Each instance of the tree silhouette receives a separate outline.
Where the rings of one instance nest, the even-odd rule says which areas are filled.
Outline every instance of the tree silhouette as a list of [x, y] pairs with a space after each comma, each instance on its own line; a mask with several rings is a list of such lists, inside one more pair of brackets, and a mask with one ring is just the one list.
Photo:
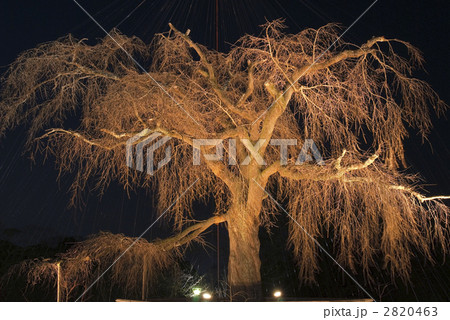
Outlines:
[[[444, 196], [426, 197], [417, 185], [417, 178], [399, 170], [405, 166], [403, 143], [408, 134], [407, 127], [416, 128], [425, 139], [432, 126], [429, 111], [431, 105], [439, 115], [448, 107], [426, 83], [411, 76], [413, 70], [424, 62], [418, 49], [401, 40], [375, 37], [360, 46], [344, 42], [338, 36], [339, 28], [332, 24], [294, 34], [284, 34], [282, 21], [278, 20], [264, 25], [260, 36], [245, 35], [226, 53], [214, 51], [192, 41], [188, 32], [182, 33], [171, 25], [169, 33], [159, 34], [149, 46], [135, 37], [127, 37], [116, 30], [93, 46], [68, 36], [22, 53], [3, 77], [0, 112], [1, 119], [0, 134], [22, 123], [28, 124], [28, 146], [53, 154], [61, 171], [76, 172], [72, 189], [74, 196], [87, 187], [86, 180], [93, 178], [100, 193], [113, 180], [119, 181], [127, 190], [136, 186], [154, 188], [160, 213], [174, 225], [174, 237], [151, 243], [148, 257], [166, 263], [171, 252], [180, 253], [180, 248], [201, 238], [201, 234], [214, 224], [224, 224], [228, 230], [230, 250], [228, 266], [228, 279], [232, 295], [252, 299], [261, 297], [258, 231], [260, 227], [275, 224], [280, 203], [292, 218], [289, 227], [289, 244], [298, 262], [301, 280], [312, 280], [317, 272], [319, 250], [313, 239], [332, 237], [337, 261], [355, 272], [358, 265], [368, 280], [375, 257], [383, 257], [385, 267], [406, 280], [409, 273], [414, 249], [432, 261], [431, 249], [437, 242], [445, 252], [448, 248], [446, 223], [450, 209], [440, 201]], [[140, 143], [155, 132], [173, 138], [167, 143], [172, 149], [172, 160], [153, 175], [146, 175], [127, 166], [125, 153], [128, 139], [136, 137], [132, 145]], [[215, 213], [206, 221], [196, 221], [191, 204], [208, 196], [215, 198]], [[307, 160], [299, 166], [296, 161], [306, 140], [312, 139], [325, 160], [321, 165]], [[102, 248], [90, 240], [67, 254], [74, 260], [85, 261], [90, 252], [100, 260]], [[224, 156], [221, 162], [209, 157], [219, 144], [223, 140]], [[283, 148], [273, 139], [291, 139], [286, 158], [280, 157]], [[80, 120], [75, 129], [70, 129], [65, 119], [74, 113]], [[194, 139], [218, 139], [209, 146], [198, 146]], [[192, 155], [200, 150], [200, 165], [193, 164]], [[164, 157], [164, 147], [155, 153], [156, 160]], [[105, 246], [105, 256], [111, 256], [111, 246]], [[154, 264], [145, 262], [149, 273]]]

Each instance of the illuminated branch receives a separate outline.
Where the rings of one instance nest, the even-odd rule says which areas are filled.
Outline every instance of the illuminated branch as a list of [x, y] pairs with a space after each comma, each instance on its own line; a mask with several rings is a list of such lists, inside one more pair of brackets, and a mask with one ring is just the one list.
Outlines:
[[[159, 132], [166, 136], [171, 137], [184, 142], [194, 147], [193, 139], [192, 138], [179, 133], [173, 130], [168, 130], [158, 126], [152, 130], [147, 128], [137, 133], [119, 133], [106, 129], [100, 129], [100, 131], [106, 133], [119, 140], [137, 135], [139, 135], [144, 138], [155, 132]], [[227, 185], [232, 193], [236, 193], [238, 189], [239, 180], [222, 162], [206, 160], [202, 151], [202, 157], [209, 169], [221, 180]], [[36, 139], [43, 139], [55, 134], [65, 134], [73, 136], [90, 145], [99, 147], [107, 150], [111, 150], [119, 146], [125, 145], [127, 141], [122, 141], [109, 146], [97, 140], [89, 139], [82, 135], [76, 132], [58, 128], [49, 130], [46, 134]], [[223, 140], [232, 137], [241, 135], [241, 129], [230, 129], [216, 135], [215, 134], [215, 139]], [[205, 151], [216, 146], [210, 146], [201, 147]], [[133, 143], [135, 144], [139, 143], [140, 139]]]
[[[174, 130], [169, 130], [158, 126], [152, 129], [146, 128], [139, 132], [129, 133], [117, 133], [111, 130], [102, 128], [100, 131], [120, 140], [124, 138], [130, 138], [139, 134], [143, 138], [148, 136], [153, 133], [158, 132], [164, 135], [184, 142], [192, 146], [193, 146], [193, 138], [189, 136], [180, 133]], [[78, 138], [87, 143], [91, 145], [94, 145], [106, 148], [106, 146], [102, 145], [97, 141], [91, 140], [80, 134], [76, 132], [59, 128], [51, 129], [45, 134], [36, 139], [42, 139], [56, 133], [62, 133], [71, 135]], [[224, 140], [228, 138], [235, 137], [241, 137], [243, 134], [243, 130], [238, 128], [232, 128], [216, 134], [209, 138], [214, 139], [219, 139]], [[205, 149], [215, 147], [213, 146], [205, 146]], [[124, 143], [120, 143], [114, 146], [122, 145]], [[138, 141], [134, 142], [138, 144]]]
[[[192, 138], [182, 134], [173, 130], [168, 130], [158, 126], [152, 129], [146, 128], [139, 132], [131, 133], [117, 133], [113, 131], [106, 129], [100, 129], [100, 131], [108, 134], [117, 139], [128, 138], [132, 137], [138, 134], [143, 138], [148, 136], [153, 133], [158, 132], [164, 135], [184, 142], [190, 145], [193, 145]], [[138, 139], [135, 143], [139, 143]]]
[[261, 172], [258, 177], [257, 182], [261, 184], [267, 182], [268, 178], [274, 174], [282, 170], [283, 166], [282, 166], [280, 161], [278, 160], [268, 166], [263, 170]]
[[169, 27], [178, 35], [187, 42], [192, 49], [194, 49], [199, 56], [202, 63], [207, 71], [205, 72], [200, 70], [200, 72], [203, 76], [207, 77], [210, 83], [212, 88], [219, 98], [225, 105], [229, 110], [248, 120], [254, 120], [248, 113], [241, 110], [235, 107], [233, 103], [229, 100], [225, 93], [220, 87], [217, 81], [214, 70], [212, 64], [208, 62], [203, 52], [197, 44], [193, 42], [187, 34], [183, 33], [178, 30], [169, 22]]
[[245, 102], [252, 94], [254, 90], [254, 76], [253, 74], [256, 64], [249, 61], [247, 61], [248, 66], [248, 82], [246, 91], [241, 97], [237, 103], [237, 107], [238, 107], [245, 103]]
[[450, 196], [446, 196], [440, 195], [442, 196], [437, 196], [425, 197], [419, 194], [418, 194], [416, 195], [415, 195], [421, 202], [437, 200], [444, 199], [450, 199]]
[[78, 63], [71, 61], [72, 62], [64, 61], [66, 64], [74, 66], [80, 70], [82, 72], [96, 77], [100, 77], [107, 78], [113, 80], [120, 80], [121, 78], [110, 72], [102, 70], [95, 70], [91, 68], [89, 68]]
[[108, 134], [112, 136], [117, 139], [122, 139], [120, 138], [128, 137], [128, 138], [133, 136], [135, 134], [126, 133], [122, 133], [118, 134], [113, 131], [106, 129], [100, 129], [100, 131]]
[[351, 171], [358, 170], [365, 168], [371, 165], [379, 156], [379, 151], [367, 159], [364, 163], [352, 165], [347, 167], [342, 168], [341, 166], [341, 162], [347, 151], [344, 149], [341, 156], [337, 159], [335, 163], [335, 167], [338, 171], [338, 174], [341, 176], [346, 173]]
[[205, 160], [205, 162], [208, 167], [214, 174], [216, 176], [224, 182], [228, 187], [233, 195], [237, 195], [238, 191], [239, 193], [240, 187], [239, 189], [240, 182], [239, 178], [231, 171], [221, 162], [217, 161], [209, 161]]
[[412, 188], [407, 186], [388, 184], [372, 178], [360, 177], [348, 177], [344, 175], [352, 171], [361, 170], [368, 167], [373, 164], [375, 160], [379, 157], [378, 153], [375, 153], [362, 163], [352, 165], [345, 167], [341, 167], [341, 162], [347, 150], [344, 150], [339, 158], [335, 161], [334, 166], [337, 171], [333, 173], [327, 172], [324, 173], [317, 170], [317, 167], [313, 165], [303, 164], [300, 171], [292, 170], [294, 167], [282, 167], [278, 161], [274, 163], [263, 171], [260, 175], [260, 179], [263, 181], [272, 175], [278, 172], [283, 177], [296, 180], [309, 180], [316, 181], [339, 180], [346, 183], [374, 183], [389, 189], [405, 191], [416, 198], [421, 202], [445, 199], [450, 199], [450, 196], [446, 196], [444, 195], [427, 197], [419, 193]]
[[117, 147], [126, 144], [124, 143], [117, 143], [113, 145], [109, 146], [98, 141], [90, 139], [83, 135], [77, 132], [60, 128], [55, 128], [48, 130], [45, 134], [35, 139], [39, 140], [50, 137], [51, 135], [58, 134], [63, 134], [70, 135], [76, 138], [81, 140], [86, 143], [90, 145], [99, 147], [107, 150], [111, 150]]
[[438, 200], [449, 199], [450, 199], [450, 196], [443, 196], [445, 195], [427, 197], [413, 190], [412, 188], [398, 185], [390, 185], [389, 188], [395, 190], [403, 190], [409, 193], [415, 197], [421, 202]]
[[76, 66], [82, 73], [76, 73], [72, 70], [65, 72], [61, 72], [57, 74], [53, 77], [43, 81], [32, 87], [27, 89], [27, 92], [22, 100], [17, 103], [22, 104], [28, 101], [31, 96], [37, 91], [41, 88], [50, 83], [55, 83], [63, 77], [78, 76], [77, 81], [88, 78], [95, 77], [104, 78], [117, 81], [121, 79], [119, 77], [111, 73], [105, 71], [95, 70], [88, 68], [76, 63], [71, 63], [63, 61], [65, 63], [70, 64]]
[[[288, 104], [292, 94], [297, 90], [294, 86], [295, 82], [305, 75], [323, 69], [325, 69], [345, 59], [361, 57], [369, 53], [374, 53], [376, 50], [369, 50], [375, 43], [389, 41], [382, 37], [377, 37], [368, 41], [357, 50], [346, 50], [334, 56], [323, 62], [306, 65], [298, 70], [293, 75], [294, 83], [288, 79], [290, 83], [289, 88], [284, 92], [277, 89], [272, 83], [268, 82], [265, 83], [266, 89], [274, 99], [273, 105], [265, 112], [263, 126], [260, 136], [261, 139], [270, 139], [276, 123], [278, 119], [284, 112]], [[268, 142], [260, 149], [263, 154], [267, 146]]]
[[421, 194], [410, 187], [401, 185], [387, 184], [381, 181], [377, 181], [373, 179], [361, 177], [356, 177], [352, 178], [344, 178], [340, 181], [347, 183], [376, 183], [376, 184], [392, 190], [398, 190], [403, 191], [418, 199], [421, 203], [428, 201], [441, 200], [450, 199], [450, 196], [446, 196], [444, 195], [427, 197]]
[[[318, 63], [314, 63], [310, 65], [306, 65], [299, 69], [293, 74], [293, 78], [297, 81], [302, 77], [307, 74], [309, 74], [319, 70], [325, 69], [343, 60], [351, 58], [356, 58], [375, 52], [375, 50], [369, 50], [372, 46], [379, 42], [387, 42], [388, 40], [383, 37], [375, 37], [363, 44], [360, 49], [352, 50], [346, 50], [332, 57], [325, 61]], [[290, 88], [293, 90], [293, 87]]]
[[[361, 170], [368, 167], [374, 163], [374, 162], [379, 156], [378, 152], [369, 157], [367, 160], [362, 163], [352, 165], [344, 167], [341, 166], [341, 162], [347, 151], [344, 149], [341, 156], [334, 161], [334, 172], [325, 171], [325, 172], [321, 171], [321, 168], [314, 165], [307, 164], [303, 164], [300, 166], [281, 166], [279, 161], [274, 163], [261, 173], [267, 178], [271, 175], [278, 172], [281, 176], [296, 180], [300, 180], [307, 179], [317, 181], [322, 181], [342, 178], [347, 173], [352, 171]], [[297, 167], [301, 170], [292, 170]]]
[[[261, 155], [264, 155], [265, 150], [271, 138], [276, 124], [278, 120], [285, 110], [289, 102], [292, 95], [292, 91], [288, 91], [284, 93], [279, 90], [270, 82], [266, 82], [265, 87], [268, 93], [272, 96], [274, 100], [273, 104], [265, 113], [262, 128], [258, 139], [266, 139], [265, 143], [261, 146], [260, 151]], [[258, 125], [258, 122], [254, 123]]]
[[270, 40], [269, 31], [268, 33], [269, 29], [268, 27], [266, 30], [266, 39], [269, 51], [269, 56], [270, 54], [271, 59], [279, 70], [281, 71], [283, 75], [289, 83], [289, 85], [295, 89], [294, 83], [292, 81], [280, 65], [278, 59], [274, 57], [272, 48]]
[[226, 222], [227, 218], [227, 214], [223, 214], [214, 216], [206, 220], [202, 221], [190, 226], [178, 234], [172, 237], [162, 240], [156, 241], [153, 243], [161, 248], [165, 251], [170, 250], [189, 243], [194, 240], [203, 232], [213, 225], [221, 223]]

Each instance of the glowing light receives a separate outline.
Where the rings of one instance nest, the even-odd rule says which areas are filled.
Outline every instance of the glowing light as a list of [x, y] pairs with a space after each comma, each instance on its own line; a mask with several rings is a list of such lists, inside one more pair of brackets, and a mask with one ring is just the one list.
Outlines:
[[202, 294], [203, 298], [203, 299], [208, 300], [209, 300], [213, 297], [212, 296], [210, 293], [206, 292]]
[[201, 293], [201, 289], [199, 288], [193, 288], [193, 295], [195, 296], [199, 296]]
[[278, 290], [274, 292], [273, 295], [274, 297], [278, 298], [282, 296], [282, 292]]

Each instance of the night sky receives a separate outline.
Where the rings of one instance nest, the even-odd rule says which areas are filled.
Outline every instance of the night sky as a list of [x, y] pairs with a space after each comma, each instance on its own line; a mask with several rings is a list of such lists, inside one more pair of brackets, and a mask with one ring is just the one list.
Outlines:
[[[43, 165], [41, 157], [33, 165], [27, 154], [23, 154], [24, 130], [20, 128], [9, 132], [0, 142], [0, 237], [20, 245], [29, 245], [45, 241], [53, 244], [66, 235], [80, 238], [102, 230], [134, 236], [139, 235], [155, 218], [151, 196], [144, 190], [140, 190], [129, 199], [120, 186], [112, 185], [101, 200], [95, 193], [83, 195], [81, 207], [67, 208], [71, 175], [65, 175], [57, 182], [57, 173], [51, 158]], [[420, 78], [428, 81], [444, 101], [450, 104], [450, 92], [448, 88], [449, 62], [449, 13], [448, 1], [400, 0], [380, 0], [344, 35], [344, 40], [360, 44], [374, 36], [384, 35], [389, 38], [397, 38], [410, 42], [424, 52], [427, 73], [419, 74]], [[128, 35], [135, 35], [149, 43], [155, 33], [167, 31], [169, 21], [181, 30], [191, 29], [191, 35], [194, 40], [212, 48], [215, 44], [214, 19], [214, 1], [210, 0], [108, 0], [85, 1], [79, 0], [80, 4], [98, 20], [107, 31], [118, 25], [119, 30]], [[219, 42], [221, 50], [225, 50], [244, 33], [259, 33], [259, 27], [266, 19], [285, 18], [290, 32], [297, 32], [308, 27], [316, 28], [333, 21], [348, 27], [373, 2], [366, 0], [353, 1], [291, 0], [219, 0]], [[86, 16], [72, 0], [54, 0], [38, 1], [26, 0], [6, 1], [0, 3], [0, 34], [1, 38], [0, 73], [24, 50], [71, 33], [76, 37], [93, 39], [104, 37], [104, 33]], [[427, 143], [423, 144], [414, 131], [406, 144], [407, 159], [411, 172], [420, 172], [432, 194], [450, 194], [450, 172], [448, 164], [450, 157], [450, 132], [447, 119], [438, 119], [429, 140], [432, 146]], [[205, 271], [215, 264], [215, 252], [211, 249], [207, 255], [194, 250], [189, 255], [191, 261]], [[147, 238], [167, 235], [168, 228], [160, 224], [148, 232]], [[215, 246], [215, 236], [211, 232], [207, 239]], [[207, 206], [197, 209], [206, 215], [209, 211]]]

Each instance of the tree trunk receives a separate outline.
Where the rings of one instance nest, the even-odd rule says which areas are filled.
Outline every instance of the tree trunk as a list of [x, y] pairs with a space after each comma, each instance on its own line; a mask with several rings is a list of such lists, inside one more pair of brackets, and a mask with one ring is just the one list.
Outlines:
[[262, 300], [262, 294], [260, 268], [261, 264], [259, 253], [260, 247], [259, 234], [259, 222], [258, 215], [247, 214], [242, 211], [233, 215], [228, 221], [228, 227], [230, 251], [228, 266], [228, 280], [231, 290], [231, 296], [233, 301], [258, 301]]

